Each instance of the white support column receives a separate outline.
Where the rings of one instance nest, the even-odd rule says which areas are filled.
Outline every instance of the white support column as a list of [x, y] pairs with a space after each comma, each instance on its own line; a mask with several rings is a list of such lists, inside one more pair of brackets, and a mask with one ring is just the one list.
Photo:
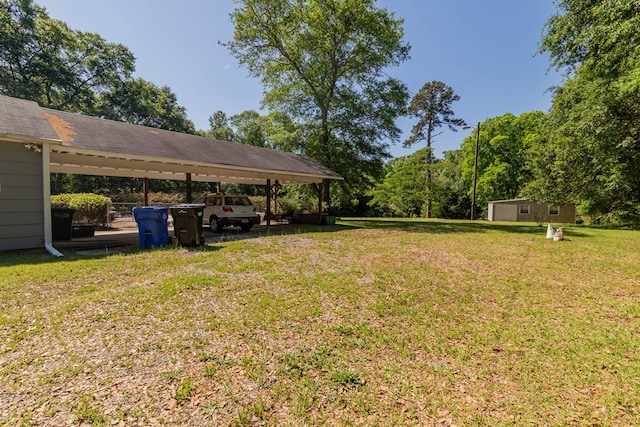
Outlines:
[[42, 146], [42, 166], [43, 192], [44, 224], [44, 244], [47, 251], [57, 257], [61, 257], [64, 255], [52, 246], [52, 229], [51, 206], [50, 170], [50, 148], [49, 144], [45, 143]]

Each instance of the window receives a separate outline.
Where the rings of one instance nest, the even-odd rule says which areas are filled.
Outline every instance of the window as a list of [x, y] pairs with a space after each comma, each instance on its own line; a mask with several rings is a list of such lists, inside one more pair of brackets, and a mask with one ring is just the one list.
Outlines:
[[521, 214], [528, 215], [530, 212], [530, 205], [526, 204], [527, 205], [522, 204], [524, 205], [519, 205], [519, 213]]
[[549, 215], [559, 215], [560, 207], [558, 206], [549, 206]]

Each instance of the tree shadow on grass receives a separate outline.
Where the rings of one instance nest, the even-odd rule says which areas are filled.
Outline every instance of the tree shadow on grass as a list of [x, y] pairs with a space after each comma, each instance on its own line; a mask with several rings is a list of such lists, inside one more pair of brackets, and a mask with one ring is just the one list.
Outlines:
[[[460, 220], [381, 218], [342, 218], [334, 225], [300, 224], [289, 224], [285, 226], [260, 227], [248, 232], [233, 231], [215, 234], [205, 231], [206, 245], [182, 248], [191, 251], [204, 252], [214, 252], [220, 249], [224, 243], [267, 236], [335, 232], [360, 229], [391, 229], [414, 233], [450, 234], [455, 233], [485, 233], [494, 231], [541, 236], [546, 235], [547, 226], [530, 223], [514, 223]], [[0, 261], [0, 268], [4, 265], [34, 264], [80, 260], [88, 258], [102, 258], [120, 254], [131, 255], [151, 250], [156, 251], [166, 251], [168, 255], [173, 251], [182, 247], [172, 244], [162, 248], [143, 249], [134, 244], [122, 245], [120, 250], [110, 239], [111, 246], [97, 240], [91, 245], [83, 245], [73, 241], [65, 245], [55, 241], [53, 245], [64, 252], [64, 257], [56, 258], [42, 249], [3, 252]], [[581, 231], [579, 226], [574, 227], [570, 225], [565, 228], [565, 236], [572, 237], [589, 238], [593, 235]]]
[[[284, 227], [280, 226], [265, 228], [253, 231], [251, 237], [281, 235], [326, 232], [334, 232], [361, 229], [390, 229], [416, 233], [448, 234], [459, 233], [485, 233], [495, 231], [542, 236], [546, 236], [547, 224], [523, 223], [493, 222], [482, 220], [471, 221], [467, 220], [427, 219], [379, 218], [371, 218], [361, 217], [359, 218], [340, 218], [335, 225], [290, 224]], [[590, 234], [580, 231], [580, 226], [564, 225], [565, 235], [576, 237], [592, 237]], [[227, 240], [234, 240], [233, 235], [228, 235]]]
[[156, 248], [142, 248], [138, 245], [124, 244], [115, 240], [110, 240], [100, 241], [98, 240], [90, 243], [82, 242], [74, 244], [67, 242], [62, 245], [58, 242], [54, 242], [54, 247], [63, 253], [63, 257], [56, 257], [49, 253], [44, 248], [9, 251], [3, 252], [0, 261], [0, 266], [31, 265], [58, 262], [70, 262], [91, 259], [96, 259], [105, 258], [113, 256], [129, 256], [152, 251], [163, 252], [168, 255], [177, 250], [187, 250], [191, 252], [213, 252], [219, 250], [220, 246], [208, 244], [191, 247], [187, 246], [183, 247], [178, 244], [171, 243], [167, 246]]

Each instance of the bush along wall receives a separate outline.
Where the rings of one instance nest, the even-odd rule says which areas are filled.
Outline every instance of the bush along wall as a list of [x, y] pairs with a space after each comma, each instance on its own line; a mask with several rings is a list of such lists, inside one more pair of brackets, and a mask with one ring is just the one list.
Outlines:
[[74, 216], [74, 223], [81, 224], [93, 224], [106, 226], [108, 221], [107, 214], [111, 203], [111, 199], [107, 197], [91, 193], [78, 193], [74, 194], [61, 194], [51, 196], [51, 204], [53, 208], [68, 208], [77, 210]]

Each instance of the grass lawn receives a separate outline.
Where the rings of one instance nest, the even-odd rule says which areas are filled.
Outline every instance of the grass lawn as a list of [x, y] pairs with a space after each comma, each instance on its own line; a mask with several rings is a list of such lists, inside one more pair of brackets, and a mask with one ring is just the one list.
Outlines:
[[248, 426], [353, 425], [372, 426], [429, 425], [483, 426], [528, 425], [640, 425], [640, 232], [566, 226], [565, 241], [546, 240], [546, 228], [535, 225], [441, 220], [375, 220], [354, 218], [338, 221], [337, 225], [280, 232], [239, 241], [220, 242], [198, 249], [133, 250], [119, 255], [91, 256], [69, 253], [59, 260], [42, 252], [0, 253], [0, 425], [177, 425]]

